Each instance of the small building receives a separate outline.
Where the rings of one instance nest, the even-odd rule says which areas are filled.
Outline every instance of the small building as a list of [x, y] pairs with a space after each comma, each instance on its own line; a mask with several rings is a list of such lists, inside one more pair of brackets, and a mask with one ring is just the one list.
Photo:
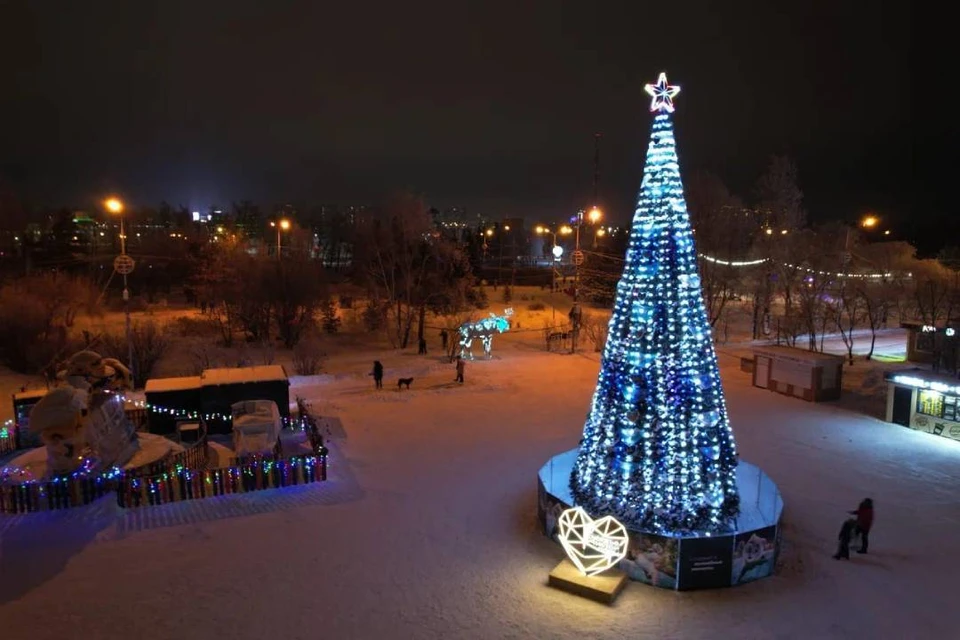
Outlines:
[[919, 321], [902, 321], [900, 327], [907, 330], [907, 361], [915, 363], [932, 365], [935, 369], [952, 373], [956, 373], [960, 364], [960, 319], [955, 319], [943, 323], [929, 324]]
[[231, 406], [238, 402], [250, 400], [270, 400], [275, 402], [282, 418], [290, 418], [289, 380], [283, 365], [267, 365], [239, 368], [224, 368], [204, 370], [200, 377], [202, 386], [201, 399], [201, 414], [207, 423], [209, 433], [231, 433]]
[[766, 346], [754, 349], [754, 363], [752, 375], [753, 385], [812, 402], [834, 400], [840, 397], [842, 385], [842, 372], [844, 357], [781, 346]]
[[144, 390], [147, 404], [149, 429], [152, 434], [171, 435], [177, 431], [177, 422], [186, 419], [197, 419], [201, 410], [202, 381], [200, 376], [189, 376], [189, 377], [155, 378], [147, 380]]
[[960, 380], [950, 376], [943, 375], [920, 369], [914, 369], [886, 373], [885, 378], [888, 384], [886, 421], [928, 433], [960, 441]]
[[47, 393], [47, 389], [36, 389], [23, 391], [13, 394], [14, 428], [15, 445], [16, 449], [32, 448], [42, 445], [39, 435], [29, 430], [29, 417], [32, 409]]

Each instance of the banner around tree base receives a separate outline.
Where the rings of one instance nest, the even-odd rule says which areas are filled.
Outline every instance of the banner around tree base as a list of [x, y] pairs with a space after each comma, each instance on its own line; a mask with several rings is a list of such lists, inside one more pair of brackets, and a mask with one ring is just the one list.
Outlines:
[[[632, 579], [662, 588], [677, 590], [691, 590], [734, 586], [772, 575], [780, 550], [780, 521], [783, 509], [783, 502], [775, 483], [755, 465], [740, 460], [737, 470], [737, 480], [742, 512], [737, 519], [735, 531], [725, 535], [703, 536], [662, 536], [628, 528], [630, 540], [626, 557], [618, 567]], [[557, 519], [562, 511], [574, 505], [569, 486], [571, 471], [579, 450], [575, 449], [555, 456], [540, 469], [538, 479], [538, 516], [542, 532], [556, 542]]]

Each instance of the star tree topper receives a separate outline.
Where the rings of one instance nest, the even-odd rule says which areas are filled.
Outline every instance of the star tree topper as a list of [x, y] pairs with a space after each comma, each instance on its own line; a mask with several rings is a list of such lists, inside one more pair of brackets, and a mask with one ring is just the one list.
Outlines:
[[650, 109], [651, 112], [664, 111], [671, 114], [674, 111], [673, 98], [681, 91], [679, 86], [668, 85], [666, 73], [660, 72], [657, 84], [649, 84], [645, 85], [645, 90], [652, 98]]

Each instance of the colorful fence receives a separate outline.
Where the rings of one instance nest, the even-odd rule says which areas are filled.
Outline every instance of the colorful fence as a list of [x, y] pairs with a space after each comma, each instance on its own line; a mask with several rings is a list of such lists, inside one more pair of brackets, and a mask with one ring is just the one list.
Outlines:
[[48, 510], [65, 509], [89, 504], [114, 490], [116, 483], [115, 477], [102, 476], [88, 477], [66, 478], [42, 482], [33, 482], [0, 484], [0, 513], [24, 513]]
[[[312, 449], [312, 454], [287, 457], [247, 459], [227, 468], [205, 469], [209, 453], [206, 435], [186, 450], [152, 464], [120, 474], [116, 472], [97, 476], [82, 476], [43, 481], [18, 482], [0, 481], [0, 513], [24, 513], [84, 506], [116, 490], [117, 505], [126, 508], [145, 506], [321, 482], [327, 479], [327, 449], [307, 405], [302, 403], [300, 427], [306, 431]], [[0, 427], [0, 453], [14, 450], [14, 426]]]
[[249, 464], [218, 469], [182, 469], [148, 477], [123, 477], [118, 481], [117, 498], [119, 506], [129, 508], [189, 500], [319, 482], [326, 480], [326, 456], [305, 455], [276, 460], [259, 460]]
[[177, 453], [152, 463], [123, 472], [126, 477], [142, 477], [159, 475], [180, 469], [180, 468], [197, 469], [205, 467], [208, 461], [209, 453], [207, 436], [204, 434], [197, 442], [192, 444], [183, 451]]

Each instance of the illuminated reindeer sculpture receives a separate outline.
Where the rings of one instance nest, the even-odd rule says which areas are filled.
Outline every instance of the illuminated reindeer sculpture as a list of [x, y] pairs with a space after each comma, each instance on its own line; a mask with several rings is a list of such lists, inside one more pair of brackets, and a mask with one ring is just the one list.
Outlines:
[[505, 310], [504, 315], [500, 316], [491, 313], [489, 317], [473, 322], [467, 322], [460, 326], [458, 331], [460, 336], [460, 356], [465, 359], [475, 359], [471, 349], [474, 339], [481, 339], [483, 346], [484, 358], [489, 359], [491, 356], [493, 336], [508, 331], [510, 327], [509, 317], [513, 315], [513, 308]]

